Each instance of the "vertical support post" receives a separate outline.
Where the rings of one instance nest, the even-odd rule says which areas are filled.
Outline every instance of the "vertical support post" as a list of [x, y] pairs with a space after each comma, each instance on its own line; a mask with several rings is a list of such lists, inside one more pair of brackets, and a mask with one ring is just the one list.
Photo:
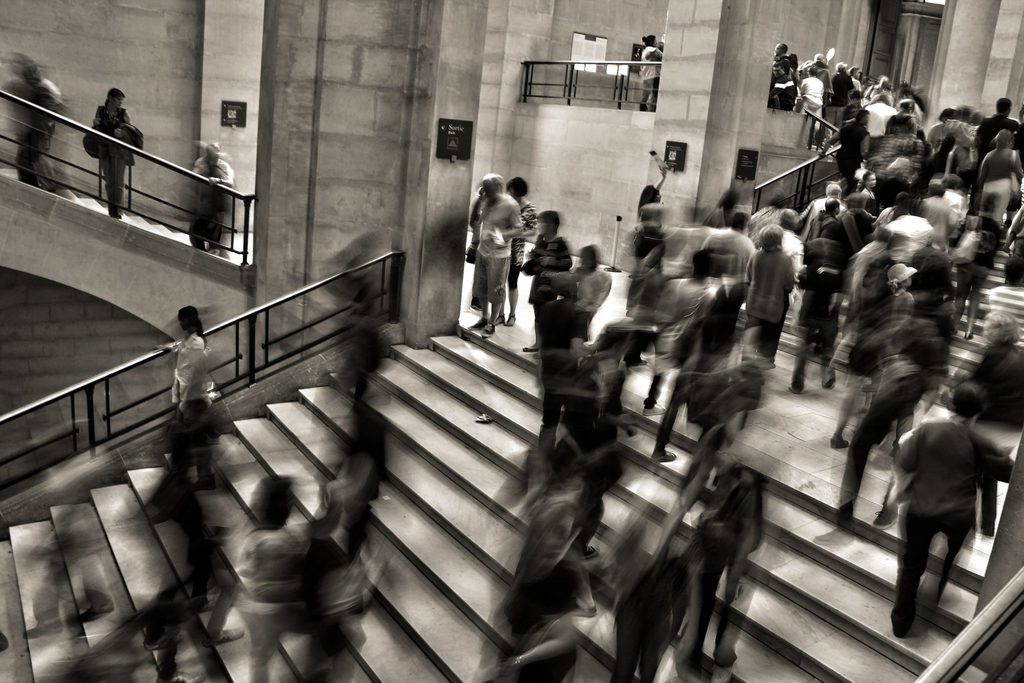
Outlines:
[[523, 62], [523, 80], [521, 96], [521, 102], [526, 103], [528, 100], [530, 85], [530, 72], [531, 66], [529, 62]]
[[94, 402], [94, 384], [88, 384], [85, 389], [86, 398], [87, 426], [88, 443], [90, 448], [94, 447], [96, 443], [95, 407]]
[[109, 378], [105, 378], [104, 381], [105, 407], [105, 411], [104, 420], [106, 424], [106, 429], [107, 437], [109, 440], [111, 433], [111, 422], [110, 395]]
[[129, 164], [128, 169], [127, 206], [126, 208], [130, 211], [132, 207], [132, 203], [133, 171], [132, 173], [133, 166]]
[[248, 382], [248, 386], [252, 386], [256, 380], [256, 336], [257, 315], [253, 314], [247, 317], [248, 329], [247, 375]]
[[237, 379], [240, 375], [240, 366], [239, 362], [240, 356], [240, 323], [235, 321], [234, 326], [234, 377]]
[[242, 264], [243, 266], [248, 264], [249, 242], [249, 230], [251, 197], [246, 197], [243, 201], [244, 205], [243, 226]]
[[404, 268], [405, 258], [404, 254], [400, 254], [390, 259], [390, 264], [389, 303], [389, 323], [398, 323], [400, 315], [401, 297], [402, 279]]
[[72, 443], [72, 452], [77, 454], [78, 448], [78, 429], [76, 417], [76, 397], [75, 392], [69, 395], [70, 405], [70, 416], [72, 432], [71, 431]]

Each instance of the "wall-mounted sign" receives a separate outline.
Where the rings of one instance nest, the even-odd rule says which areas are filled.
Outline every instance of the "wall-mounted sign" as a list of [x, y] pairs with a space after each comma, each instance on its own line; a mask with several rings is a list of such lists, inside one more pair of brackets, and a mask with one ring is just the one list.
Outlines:
[[756, 176], [759, 152], [757, 150], [739, 149], [737, 155], [735, 179], [746, 181], [753, 181]]
[[666, 166], [673, 172], [680, 172], [684, 171], [687, 148], [687, 143], [672, 141], [666, 141], [664, 158]]
[[436, 157], [453, 160], [467, 160], [471, 157], [473, 121], [445, 119], [439, 119], [436, 152]]
[[[645, 45], [643, 44], [638, 44], [634, 43], [632, 46], [630, 61], [635, 62], [642, 61], [642, 55]], [[630, 72], [635, 73], [639, 73], [640, 69], [640, 65], [631, 65], [629, 68]]]
[[222, 101], [221, 114], [221, 126], [239, 127], [242, 128], [246, 127], [246, 119], [247, 103], [240, 101]]

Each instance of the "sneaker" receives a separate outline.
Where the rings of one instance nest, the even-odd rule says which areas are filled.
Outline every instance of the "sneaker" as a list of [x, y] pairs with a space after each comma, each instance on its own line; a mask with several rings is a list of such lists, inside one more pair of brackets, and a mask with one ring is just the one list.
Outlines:
[[481, 333], [483, 337], [488, 337], [493, 335], [495, 331], [495, 327], [492, 323], [487, 323], [484, 327]]
[[494, 421], [489, 415], [485, 413], [481, 413], [475, 420], [476, 423], [483, 424], [490, 424]]
[[656, 404], [656, 405], [650, 408], [645, 407], [643, 410], [643, 416], [656, 416], [664, 414], [667, 410], [661, 406]]
[[994, 537], [995, 533], [995, 529], [994, 525], [982, 525], [979, 532], [982, 536], [987, 537]]
[[225, 628], [215, 637], [207, 637], [203, 639], [202, 643], [204, 647], [209, 648], [241, 639], [244, 635], [244, 630], [240, 629], [229, 629]]
[[834, 435], [830, 438], [830, 448], [838, 450], [848, 448], [849, 444], [843, 437], [844, 436], [838, 434]]
[[486, 319], [479, 319], [476, 323], [472, 325], [469, 329], [473, 330], [477, 330], [484, 329], [488, 323]]
[[897, 510], [896, 506], [892, 505], [893, 506], [883, 507], [876, 515], [873, 525], [879, 528], [886, 528], [890, 527], [896, 522], [897, 516]]
[[834, 374], [822, 378], [821, 386], [826, 389], [831, 389], [835, 386], [836, 378]]
[[656, 462], [661, 463], [667, 463], [672, 462], [676, 459], [676, 455], [668, 452], [663, 451], [661, 452], [657, 452], [652, 455], [652, 457]]
[[536, 345], [532, 346], [523, 347], [522, 352], [525, 353], [537, 353], [539, 349]]
[[802, 386], [791, 384], [789, 387], [790, 394], [791, 393], [798, 395], [803, 393], [804, 389]]
[[598, 553], [598, 549], [593, 546], [589, 545], [585, 547], [583, 555], [585, 559], [589, 560], [594, 558]]

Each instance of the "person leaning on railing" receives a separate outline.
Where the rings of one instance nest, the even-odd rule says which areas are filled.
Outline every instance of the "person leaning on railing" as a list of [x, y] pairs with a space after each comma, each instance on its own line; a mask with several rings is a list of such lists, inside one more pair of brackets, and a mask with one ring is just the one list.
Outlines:
[[[124, 179], [126, 167], [134, 163], [131, 153], [101, 140], [99, 144], [99, 154], [101, 170], [106, 182], [109, 215], [118, 219], [122, 216]], [[93, 122], [93, 127], [103, 133], [117, 139], [130, 143], [129, 135], [124, 128], [131, 125], [131, 119], [126, 109], [122, 106], [126, 95], [119, 88], [111, 88], [108, 92], [104, 104], [98, 107]]]

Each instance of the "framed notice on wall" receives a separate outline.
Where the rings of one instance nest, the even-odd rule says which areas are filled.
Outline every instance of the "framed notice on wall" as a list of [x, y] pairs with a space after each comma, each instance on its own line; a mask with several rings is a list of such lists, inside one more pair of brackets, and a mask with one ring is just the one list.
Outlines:
[[[589, 60], [604, 61], [607, 57], [607, 38], [595, 35], [573, 32], [570, 60], [575, 61], [585, 61]], [[574, 67], [578, 70], [584, 70], [590, 72], [597, 72], [597, 64], [579, 64]]]
[[759, 152], [757, 150], [739, 149], [737, 153], [737, 157], [735, 179], [745, 181], [753, 181], [756, 176]]

